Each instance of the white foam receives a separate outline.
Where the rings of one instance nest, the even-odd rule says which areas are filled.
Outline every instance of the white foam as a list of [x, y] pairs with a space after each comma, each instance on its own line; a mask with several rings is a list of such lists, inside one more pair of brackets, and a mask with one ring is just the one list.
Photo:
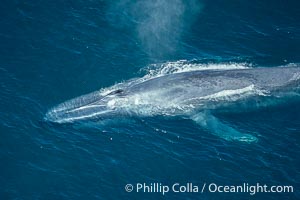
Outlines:
[[193, 71], [208, 70], [225, 70], [242, 69], [246, 69], [251, 67], [251, 65], [244, 63], [236, 63], [232, 62], [226, 63], [210, 63], [206, 64], [200, 63], [196, 63], [190, 62], [186, 60], [178, 60], [180, 61], [168, 62], [160, 64], [154, 64], [147, 67], [146, 71], [148, 72], [146, 76], [147, 77], [153, 77], [165, 75], [170, 74], [185, 72]]
[[300, 73], [298, 72], [297, 74], [296, 72], [290, 80], [291, 81], [295, 81], [300, 80]]
[[254, 85], [252, 85], [254, 84], [250, 85], [246, 87], [240, 89], [230, 90], [224, 90], [220, 92], [215, 93], [211, 95], [206, 95], [208, 96], [201, 97], [201, 99], [218, 99], [231, 96], [235, 95], [239, 95], [251, 92], [255, 91], [254, 90]]
[[248, 86], [243, 88], [232, 90], [225, 90], [209, 95], [201, 97], [194, 98], [186, 100], [186, 102], [197, 100], [211, 100], [215, 101], [222, 100], [226, 100], [235, 101], [242, 98], [246, 96], [254, 95], [254, 94], [262, 96], [267, 96], [269, 92], [261, 90], [257, 88], [252, 84]]

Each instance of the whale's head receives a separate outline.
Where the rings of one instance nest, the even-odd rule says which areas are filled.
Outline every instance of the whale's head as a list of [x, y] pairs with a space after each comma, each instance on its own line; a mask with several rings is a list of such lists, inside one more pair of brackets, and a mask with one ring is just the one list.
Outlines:
[[111, 91], [107, 94], [98, 91], [69, 100], [54, 107], [47, 112], [44, 118], [47, 122], [62, 123], [69, 123], [77, 121], [81, 121], [97, 119], [106, 118], [115, 114], [117, 109], [114, 105], [115, 100], [120, 98], [124, 95], [124, 91], [120, 89]]

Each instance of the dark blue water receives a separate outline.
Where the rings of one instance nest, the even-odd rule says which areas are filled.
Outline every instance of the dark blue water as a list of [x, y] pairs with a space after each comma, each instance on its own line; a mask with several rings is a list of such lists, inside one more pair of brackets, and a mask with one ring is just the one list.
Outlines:
[[[206, 63], [246, 63], [253, 66], [276, 66], [300, 62], [300, 4], [297, 0], [229, 1], [178, 1], [103, 1], [99, 0], [55, 1], [4, 1], [0, 5], [0, 170], [0, 199], [155, 199], [159, 198], [174, 199], [295, 199], [299, 198], [300, 176], [300, 106], [298, 102], [246, 112], [220, 114], [218, 117], [240, 130], [258, 137], [258, 143], [229, 142], [217, 137], [200, 127], [191, 120], [173, 117], [126, 118], [121, 121], [114, 121], [104, 126], [91, 125], [83, 127], [68, 125], [49, 124], [43, 121], [44, 115], [52, 106], [74, 97], [100, 89], [131, 78], [143, 76], [147, 67], [154, 64], [173, 62], [184, 59], [188, 62]], [[147, 183], [161, 183], [169, 186], [177, 182], [183, 185], [189, 182], [201, 186], [205, 183], [215, 183], [221, 185], [261, 184], [274, 185], [293, 185], [294, 193], [261, 193], [253, 195], [246, 193], [178, 193], [170, 192], [164, 195], [160, 193], [126, 192], [124, 188], [126, 184]]]

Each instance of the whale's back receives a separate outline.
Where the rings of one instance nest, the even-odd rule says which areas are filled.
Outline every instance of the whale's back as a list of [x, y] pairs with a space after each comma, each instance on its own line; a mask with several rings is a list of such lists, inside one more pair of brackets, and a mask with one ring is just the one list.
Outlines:
[[134, 93], [146, 91], [152, 91], [163, 90], [176, 93], [182, 93], [185, 95], [206, 96], [226, 90], [238, 90], [252, 85], [257, 89], [269, 91], [271, 92], [297, 83], [298, 85], [300, 78], [300, 67], [278, 67], [276, 68], [253, 68], [229, 70], [212, 70], [194, 71], [171, 74], [151, 79], [142, 83], [133, 86], [127, 89], [129, 92]]

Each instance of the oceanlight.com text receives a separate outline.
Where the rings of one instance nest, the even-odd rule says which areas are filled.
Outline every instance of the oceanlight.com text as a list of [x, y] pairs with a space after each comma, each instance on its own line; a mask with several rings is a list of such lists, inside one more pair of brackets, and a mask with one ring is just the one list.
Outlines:
[[176, 193], [245, 193], [250, 195], [254, 195], [258, 193], [290, 193], [294, 192], [293, 186], [289, 185], [271, 185], [258, 183], [254, 184], [243, 183], [239, 185], [221, 185], [214, 183], [208, 183], [196, 184], [189, 182], [185, 183], [176, 183], [172, 184], [154, 183], [147, 183], [125, 184], [125, 192], [149, 193], [160, 193], [164, 195], [171, 192]]

